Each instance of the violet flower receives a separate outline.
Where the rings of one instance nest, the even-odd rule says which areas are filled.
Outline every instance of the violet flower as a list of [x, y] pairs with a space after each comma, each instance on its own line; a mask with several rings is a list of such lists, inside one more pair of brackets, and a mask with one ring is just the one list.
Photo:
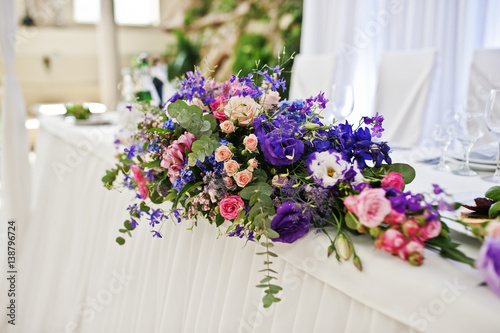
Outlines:
[[482, 246], [475, 264], [478, 270], [484, 279], [489, 288], [493, 290], [500, 297], [500, 237], [486, 237]]

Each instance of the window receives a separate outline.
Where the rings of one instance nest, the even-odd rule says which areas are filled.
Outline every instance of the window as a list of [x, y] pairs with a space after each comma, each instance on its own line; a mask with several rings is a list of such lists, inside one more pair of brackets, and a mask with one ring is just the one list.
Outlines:
[[[138, 26], [155, 25], [159, 25], [159, 0], [144, 0], [140, 1], [132, 0], [114, 0], [115, 22], [120, 25], [134, 25]], [[80, 23], [93, 24], [97, 23], [100, 18], [100, 0], [73, 0], [73, 18], [76, 23]]]

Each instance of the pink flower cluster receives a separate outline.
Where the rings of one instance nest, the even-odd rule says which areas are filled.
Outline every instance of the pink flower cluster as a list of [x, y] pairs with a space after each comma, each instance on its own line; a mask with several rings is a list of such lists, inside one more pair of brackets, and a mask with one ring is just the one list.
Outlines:
[[412, 264], [419, 265], [423, 262], [424, 246], [424, 241], [438, 236], [441, 232], [441, 221], [429, 218], [429, 214], [425, 212], [421, 215], [415, 216], [407, 215], [394, 210], [391, 205], [391, 201], [386, 198], [386, 191], [382, 188], [366, 188], [358, 196], [349, 196], [345, 198], [344, 203], [349, 212], [356, 214], [360, 225], [358, 229], [361, 233], [369, 231], [372, 236], [376, 237], [375, 246], [379, 249], [383, 249], [387, 252], [399, 256], [404, 260], [408, 260]]
[[184, 167], [185, 154], [186, 150], [191, 153], [191, 148], [192, 144], [195, 140], [195, 136], [188, 132], [186, 132], [183, 134], [169, 146], [166, 149], [163, 155], [163, 158], [160, 164], [162, 167], [168, 169], [168, 175], [172, 183], [174, 182], [177, 177], [179, 177], [180, 171]]
[[140, 167], [138, 165], [132, 164], [130, 168], [132, 172], [134, 180], [136, 181], [138, 186], [138, 190], [142, 198], [142, 199], [146, 199], [148, 196], [148, 189], [146, 185], [146, 181], [142, 174]]

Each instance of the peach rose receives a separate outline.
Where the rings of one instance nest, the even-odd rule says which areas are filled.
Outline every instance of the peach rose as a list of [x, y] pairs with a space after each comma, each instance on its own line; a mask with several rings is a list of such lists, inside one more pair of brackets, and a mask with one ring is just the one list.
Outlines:
[[246, 135], [243, 141], [244, 144], [246, 149], [247, 150], [251, 152], [256, 150], [257, 149], [258, 139], [255, 135], [256, 134], [251, 134], [247, 136]]
[[226, 120], [220, 124], [221, 130], [223, 132], [229, 134], [235, 131], [235, 127], [232, 121]]
[[224, 163], [224, 169], [229, 176], [232, 176], [237, 173], [240, 167], [238, 163], [234, 160], [229, 160]]
[[260, 108], [261, 108], [259, 104], [255, 102], [250, 96], [242, 97], [238, 96], [234, 96], [229, 99], [228, 103], [224, 109], [226, 116], [232, 121], [237, 121], [237, 125], [241, 127], [245, 127], [251, 123], [259, 114]]
[[262, 95], [261, 100], [260, 98], [260, 103], [263, 107], [263, 109], [267, 110], [279, 104], [280, 97], [279, 93], [276, 91], [270, 91], [266, 94]]
[[249, 167], [254, 168], [254, 169], [257, 168], [258, 164], [258, 161], [254, 158], [253, 158], [249, 160], [248, 163]]
[[218, 163], [219, 162], [225, 161], [229, 159], [233, 156], [233, 154], [230, 149], [226, 146], [222, 145], [215, 150], [215, 159]]
[[233, 186], [233, 182], [232, 178], [228, 177], [224, 177], [223, 180], [223, 181], [226, 187], [231, 187]]
[[252, 179], [252, 173], [248, 170], [244, 170], [239, 172], [234, 175], [234, 178], [238, 186], [243, 187], [247, 185]]
[[201, 108], [203, 110], [201, 111], [207, 112], [206, 108], [202, 101], [196, 97], [192, 99], [191, 102], [187, 103], [190, 105], [195, 105]]

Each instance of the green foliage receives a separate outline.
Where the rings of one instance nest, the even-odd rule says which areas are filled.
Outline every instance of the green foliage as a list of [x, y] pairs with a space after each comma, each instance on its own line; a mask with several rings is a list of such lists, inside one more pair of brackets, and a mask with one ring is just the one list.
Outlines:
[[488, 213], [489, 217], [493, 218], [499, 216], [500, 214], [500, 201], [497, 202], [490, 206]]
[[208, 0], [202, 0], [198, 5], [190, 7], [186, 13], [185, 17], [184, 18], [184, 23], [187, 27], [188, 26], [195, 20], [208, 14], [210, 10], [212, 1]]
[[199, 46], [191, 41], [182, 31], [176, 31], [175, 34], [177, 42], [176, 45], [171, 45], [168, 52], [163, 55], [168, 59], [169, 66], [168, 75], [168, 79], [172, 80], [177, 77], [181, 77], [185, 73], [194, 69], [195, 66], [199, 64], [200, 59]]
[[77, 104], [73, 105], [67, 105], [65, 106], [66, 110], [66, 115], [74, 116], [76, 120], [77, 119], [80, 120], [89, 119], [89, 118], [91, 114], [90, 109], [85, 107], [81, 104]]
[[493, 186], [486, 191], [485, 196], [485, 197], [495, 201], [500, 201], [500, 186]]
[[267, 64], [271, 66], [276, 65], [272, 62], [276, 62], [271, 49], [270, 43], [266, 37], [260, 34], [248, 33], [243, 33], [240, 37], [234, 51], [235, 59], [233, 65], [233, 71], [236, 72], [240, 71], [240, 77], [245, 76], [252, 72], [256, 65], [256, 61], [260, 61], [261, 64]]
[[214, 116], [210, 114], [203, 114], [203, 111], [197, 105], [189, 105], [185, 102], [181, 100], [178, 100], [174, 103], [169, 104], [168, 108], [168, 112], [171, 117], [175, 118], [182, 127], [199, 139], [203, 136], [210, 136], [217, 126], [217, 122]]
[[404, 183], [407, 184], [411, 183], [414, 179], [416, 174], [414, 168], [409, 165], [402, 163], [394, 163], [389, 165], [385, 164], [378, 168], [368, 168], [364, 169], [362, 173], [365, 178], [373, 180], [382, 179], [384, 175], [392, 172], [396, 172], [401, 174]]

